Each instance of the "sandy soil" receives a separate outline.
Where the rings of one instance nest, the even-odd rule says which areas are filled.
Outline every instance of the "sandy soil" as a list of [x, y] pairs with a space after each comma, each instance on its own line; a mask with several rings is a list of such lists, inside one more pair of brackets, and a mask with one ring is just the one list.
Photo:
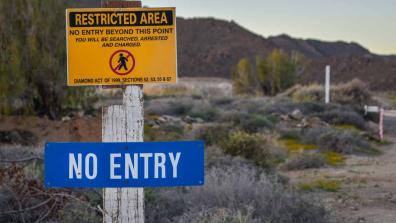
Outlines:
[[101, 117], [94, 117], [90, 116], [81, 118], [77, 117], [61, 121], [55, 121], [44, 118], [32, 117], [20, 117], [16, 116], [14, 117], [0, 118], [0, 131], [7, 131], [17, 129], [31, 131], [40, 140], [37, 146], [42, 147], [47, 142], [97, 142], [101, 141]]
[[382, 155], [369, 157], [365, 156], [348, 156], [344, 166], [333, 168], [325, 168], [297, 171], [291, 171], [283, 172], [283, 174], [289, 177], [292, 183], [309, 182], [313, 180], [322, 178], [341, 181], [341, 189], [337, 192], [316, 191], [311, 193], [323, 200], [329, 210], [333, 212], [335, 222], [355, 223], [392, 223], [396, 222], [396, 130], [396, 120], [386, 119], [386, 135], [387, 139], [391, 144], [378, 147], [382, 151]]

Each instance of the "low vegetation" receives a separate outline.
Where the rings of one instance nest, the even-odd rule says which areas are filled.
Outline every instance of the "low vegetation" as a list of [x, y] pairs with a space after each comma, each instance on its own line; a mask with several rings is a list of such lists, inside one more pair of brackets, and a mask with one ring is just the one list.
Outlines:
[[[299, 65], [290, 65], [287, 70], [276, 70], [272, 73], [266, 70], [273, 59], [277, 64], [292, 63], [293, 58], [280, 52], [274, 52], [271, 57], [257, 62], [257, 69], [247, 68], [241, 71], [258, 75], [249, 77], [260, 78], [259, 86], [252, 88], [255, 92], [243, 92], [261, 97], [229, 96], [210, 94], [192, 94], [184, 88], [161, 91], [156, 95], [152, 91], [145, 99], [145, 141], [162, 141], [196, 139], [204, 140], [206, 145], [205, 177], [205, 187], [193, 187], [146, 189], [146, 222], [282, 222], [286, 223], [301, 222], [329, 222], [328, 212], [321, 203], [302, 191], [339, 191], [342, 185], [340, 181], [319, 178], [293, 186], [281, 174], [291, 171], [315, 168], [340, 168], [350, 154], [362, 156], [379, 154], [371, 141], [374, 137], [366, 119], [360, 110], [360, 104], [371, 100], [371, 96], [357, 80], [334, 88], [333, 103], [326, 105], [322, 103], [323, 96], [321, 86], [315, 85], [306, 87], [296, 86], [279, 95], [293, 83], [282, 83], [283, 79], [289, 75], [298, 73]], [[14, 163], [0, 163], [0, 215], [0, 221], [9, 222], [33, 222], [38, 220], [68, 222], [100, 222], [102, 212], [98, 207], [102, 202], [101, 194], [96, 190], [47, 190], [42, 184], [42, 155], [38, 155], [33, 163], [30, 159], [25, 169], [26, 162]], [[25, 142], [40, 140], [20, 130], [0, 132], [0, 143], [32, 145]], [[37, 205], [41, 207], [22, 214], [19, 211]], [[13, 157], [14, 153], [0, 154], [0, 159]], [[262, 96], [278, 94], [274, 97]], [[241, 67], [247, 66], [243, 61]], [[239, 77], [241, 81], [246, 79]]]
[[146, 202], [146, 221], [149, 222], [285, 222], [289, 223], [298, 222], [328, 222], [327, 214], [324, 208], [305, 198], [300, 197], [297, 193], [292, 190], [278, 181], [276, 177], [272, 177], [261, 172], [256, 167], [235, 161], [230, 166], [214, 167], [207, 170], [205, 186], [196, 188], [162, 189], [158, 189], [150, 191], [150, 196], [151, 200]]
[[247, 133], [245, 132], [237, 131], [230, 134], [230, 135], [221, 145], [225, 153], [234, 156], [240, 156], [245, 158], [249, 160], [253, 160], [257, 164], [264, 167], [269, 167], [271, 164], [272, 158], [268, 147], [270, 146], [260, 135]]
[[78, 110], [89, 110], [96, 99], [94, 95], [94, 88], [71, 88], [66, 86], [66, 54], [64, 28], [64, 13], [70, 1], [34, 0], [17, 0], [13, 1], [0, 1], [0, 25], [1, 29], [0, 42], [0, 114], [9, 115], [34, 115], [47, 116], [51, 118], [59, 118], [71, 111]]
[[[350, 106], [358, 110], [362, 109], [364, 105], [372, 105], [380, 103], [374, 100], [372, 96], [367, 85], [358, 79], [353, 80], [343, 84], [335, 85], [331, 86], [331, 100], [333, 103]], [[283, 94], [292, 98], [298, 102], [324, 102], [324, 85], [313, 84], [308, 86], [296, 85]]]
[[337, 180], [325, 179], [316, 179], [311, 182], [305, 183], [301, 183], [298, 185], [301, 190], [308, 191], [317, 190], [321, 190], [329, 192], [336, 192], [340, 190], [341, 186], [341, 182]]
[[300, 170], [313, 168], [317, 168], [324, 167], [326, 164], [326, 159], [321, 153], [315, 152], [303, 152], [301, 153], [293, 156], [282, 165], [281, 168], [285, 170]]
[[316, 127], [308, 130], [302, 133], [302, 140], [307, 143], [311, 143], [317, 145], [321, 151], [341, 153], [342, 154], [375, 154], [379, 152], [374, 148], [372, 146], [370, 142], [362, 136], [355, 132], [351, 131], [340, 130], [335, 128], [327, 127]]

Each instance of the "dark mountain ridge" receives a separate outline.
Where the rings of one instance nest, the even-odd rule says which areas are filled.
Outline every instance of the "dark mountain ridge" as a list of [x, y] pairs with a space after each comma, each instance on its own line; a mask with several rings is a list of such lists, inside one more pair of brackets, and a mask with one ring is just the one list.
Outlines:
[[280, 49], [286, 52], [290, 52], [295, 51], [301, 53], [308, 60], [308, 64], [300, 82], [306, 83], [315, 82], [323, 83], [325, 65], [332, 65], [332, 80], [335, 82], [343, 82], [354, 78], [358, 78], [368, 83], [371, 88], [382, 90], [392, 90], [396, 81], [396, 56], [384, 56], [373, 54], [367, 49], [357, 43], [349, 43], [341, 41], [331, 42], [309, 39], [305, 40], [301, 39], [296, 39], [286, 35], [275, 36], [267, 38], [253, 33], [235, 23], [211, 18], [196, 18], [190, 19], [178, 18], [177, 23], [178, 27], [178, 52], [179, 72], [180, 76], [197, 77], [217, 77], [230, 78], [232, 67], [235, 66], [240, 59], [246, 57], [251, 58], [253, 62], [255, 57], [268, 55], [273, 49]]
[[[275, 49], [280, 49], [286, 52], [295, 51], [304, 55], [308, 62], [305, 72], [301, 78], [301, 82], [306, 83], [316, 82], [323, 83], [325, 66], [328, 64], [332, 66], [332, 82], [343, 82], [354, 78], [358, 78], [368, 83], [372, 89], [385, 90], [393, 90], [396, 83], [396, 55], [384, 56], [373, 54], [367, 49], [357, 43], [340, 41], [332, 42], [310, 39], [297, 39], [284, 34], [265, 38], [246, 29], [234, 22], [211, 18], [195, 18], [189, 19], [177, 18], [178, 54], [178, 72], [180, 77], [215, 77], [230, 78], [232, 69], [241, 58], [247, 57], [254, 61], [256, 56], [265, 56]], [[81, 0], [78, 4], [82, 7], [100, 7], [101, 0]]]

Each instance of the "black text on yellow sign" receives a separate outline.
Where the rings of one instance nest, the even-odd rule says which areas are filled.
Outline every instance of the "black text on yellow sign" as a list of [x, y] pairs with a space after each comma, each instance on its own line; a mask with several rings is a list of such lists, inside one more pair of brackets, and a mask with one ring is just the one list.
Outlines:
[[123, 9], [70, 9], [66, 10], [67, 30], [68, 74], [68, 86], [94, 85], [112, 85], [156, 83], [173, 83], [177, 82], [176, 23], [175, 8]]

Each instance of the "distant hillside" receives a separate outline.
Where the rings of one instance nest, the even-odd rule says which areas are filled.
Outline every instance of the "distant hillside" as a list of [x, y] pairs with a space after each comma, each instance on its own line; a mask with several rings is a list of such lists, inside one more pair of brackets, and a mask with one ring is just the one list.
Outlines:
[[332, 65], [333, 82], [341, 82], [355, 78], [358, 78], [368, 83], [372, 89], [391, 90], [395, 88], [396, 80], [396, 60], [395, 56], [381, 56], [370, 53], [371, 52], [357, 43], [337, 42], [328, 42], [316, 40], [309, 40], [295, 39], [286, 35], [264, 38], [245, 29], [234, 22], [230, 22], [209, 18], [202, 18], [188, 19], [178, 18], [177, 22], [178, 28], [178, 54], [179, 72], [180, 76], [197, 77], [221, 77], [230, 78], [231, 70], [234, 65], [243, 57], [248, 57], [253, 59], [257, 55], [265, 56], [274, 49], [278, 48], [287, 52], [296, 51], [304, 55], [309, 61], [308, 66], [302, 78], [302, 82], [306, 83], [313, 82], [318, 82], [322, 83], [323, 79], [324, 68], [326, 64]]
[[199, 76], [228, 77], [231, 71], [231, 67], [243, 57], [253, 57], [256, 55], [265, 55], [272, 51], [276, 47], [272, 42], [268, 41], [260, 36], [254, 34], [232, 22], [228, 22], [212, 19], [186, 19], [178, 18], [177, 22], [178, 50], [178, 54], [179, 72], [181, 76], [189, 76], [194, 77]]
[[[310, 39], [306, 40], [293, 38], [287, 35], [274, 36], [268, 38], [255, 34], [232, 21], [231, 22], [210, 18], [199, 18], [189, 19], [177, 18], [178, 54], [178, 69], [180, 77], [215, 77], [230, 78], [232, 68], [242, 57], [250, 57], [253, 61], [256, 56], [264, 56], [276, 49], [281, 49], [287, 52], [296, 51], [302, 54], [309, 60], [309, 64], [301, 80], [303, 83], [318, 82], [323, 83], [323, 78], [324, 68], [326, 64], [332, 65], [332, 80], [335, 82], [341, 82], [355, 78], [358, 78], [370, 84], [370, 88], [384, 90], [393, 90], [396, 83], [396, 56], [381, 56], [373, 54], [368, 50], [362, 46], [356, 43], [349, 43], [340, 41], [334, 42], [328, 42]], [[82, 4], [82, 7], [99, 7], [101, 0], [81, 0], [76, 4]]]
[[359, 55], [363, 55], [370, 54], [368, 50], [356, 43], [348, 43], [340, 41], [336, 42], [327, 42], [309, 39], [308, 40], [296, 39], [286, 35], [277, 36], [268, 38], [268, 40], [274, 43], [278, 47], [290, 51], [295, 51], [299, 52], [312, 59], [316, 59], [325, 58], [333, 56]]

